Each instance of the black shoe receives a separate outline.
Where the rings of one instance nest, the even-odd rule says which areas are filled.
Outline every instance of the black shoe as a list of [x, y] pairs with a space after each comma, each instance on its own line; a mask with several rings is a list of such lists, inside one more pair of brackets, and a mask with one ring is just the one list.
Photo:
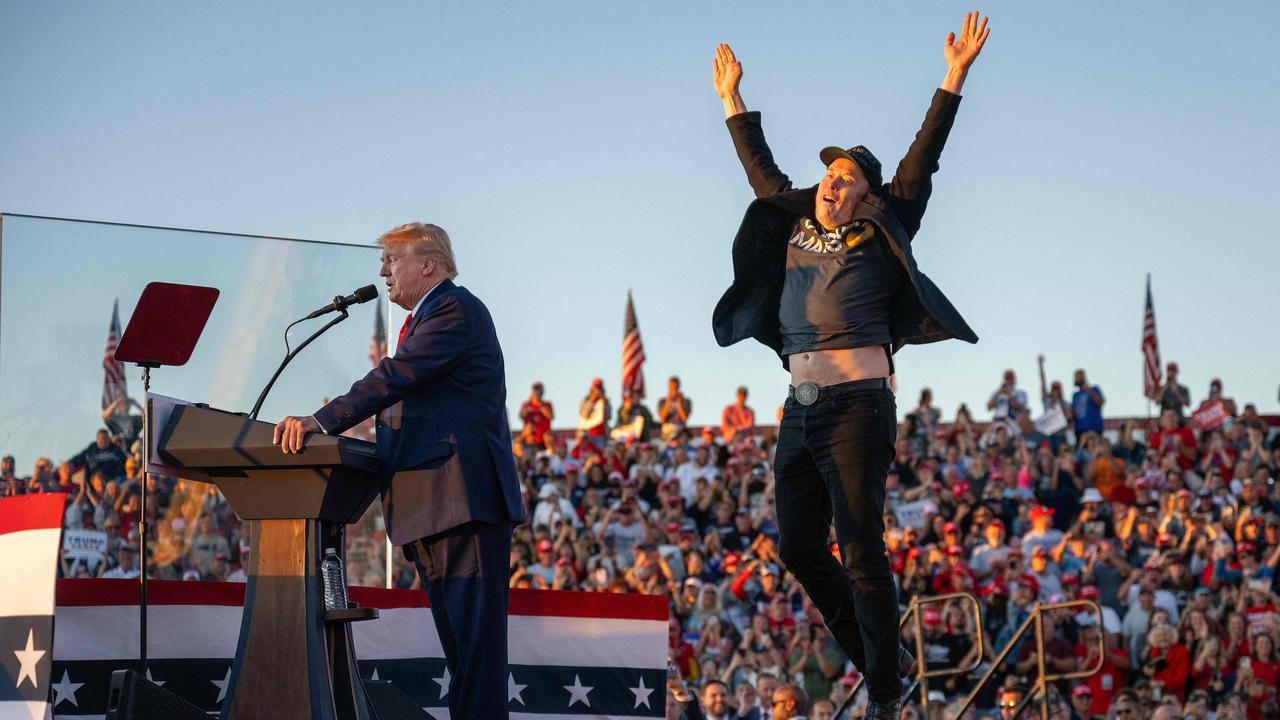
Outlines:
[[910, 676], [915, 664], [915, 657], [904, 647], [900, 646], [898, 660], [898, 669], [900, 678], [906, 678]]

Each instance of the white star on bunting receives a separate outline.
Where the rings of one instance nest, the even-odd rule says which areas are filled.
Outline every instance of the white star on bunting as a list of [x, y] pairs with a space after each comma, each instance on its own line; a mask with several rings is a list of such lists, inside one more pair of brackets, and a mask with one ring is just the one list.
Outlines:
[[85, 684], [83, 683], [75, 683], [70, 681], [68, 672], [65, 668], [61, 681], [52, 684], [51, 687], [55, 693], [55, 699], [53, 703], [55, 707], [63, 701], [68, 701], [74, 706], [78, 707], [78, 702], [75, 692]]
[[37, 664], [47, 651], [35, 650], [33, 646], [33, 629], [29, 629], [29, 633], [25, 649], [13, 651], [20, 663], [20, 667], [15, 687], [20, 687], [24, 681], [29, 678], [34, 688], [38, 688], [38, 679], [36, 669]]
[[440, 687], [440, 699], [444, 699], [447, 695], [449, 690], [449, 685], [451, 681], [451, 676], [448, 667], [446, 666], [442, 677], [433, 679]]
[[639, 708], [642, 702], [646, 708], [651, 708], [649, 699], [654, 689], [645, 687], [642, 675], [639, 680], [638, 687], [629, 688], [630, 691], [634, 693], [635, 697], [635, 704], [634, 708]]
[[154, 684], [158, 686], [163, 686], [166, 681], [158, 681], [154, 679], [149, 668], [148, 668], [146, 672], [146, 679]]
[[226, 674], [222, 680], [212, 680], [211, 683], [218, 687], [219, 691], [216, 701], [220, 703], [225, 699], [231, 675], [231, 668], [228, 667]]
[[372, 675], [370, 679], [374, 681], [379, 681], [380, 679], [377, 668], [375, 667], [373, 671]]
[[514, 680], [513, 674], [509, 672], [508, 689], [508, 702], [514, 700], [523, 705], [526, 704], [521, 695], [522, 692], [528, 685], [517, 684]]
[[571, 686], [561, 686], [571, 694], [568, 707], [572, 707], [575, 703], [581, 701], [587, 708], [591, 707], [589, 702], [588, 693], [594, 688], [591, 686], [582, 686], [578, 675], [575, 673], [575, 683]]

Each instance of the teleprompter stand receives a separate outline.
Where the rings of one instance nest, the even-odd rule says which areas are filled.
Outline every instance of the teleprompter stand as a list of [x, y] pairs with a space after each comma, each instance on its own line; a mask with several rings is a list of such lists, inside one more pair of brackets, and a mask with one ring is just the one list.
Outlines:
[[[274, 426], [245, 416], [149, 394], [144, 405], [144, 460], [147, 473], [161, 473], [216, 485], [239, 516], [250, 525], [251, 549], [246, 569], [248, 581], [236, 655], [220, 716], [222, 720], [286, 719], [290, 720], [375, 720], [357, 672], [350, 622], [377, 618], [377, 610], [354, 607], [325, 610], [319, 567], [326, 547], [344, 556], [344, 525], [357, 521], [379, 492], [379, 463], [372, 443], [341, 437], [310, 435], [303, 453], [286, 455], [271, 443]], [[186, 364], [219, 295], [215, 288], [153, 283], [146, 287], [116, 353], [116, 359], [141, 365], [147, 391], [152, 367]], [[144, 479], [141, 576], [141, 674], [130, 678], [130, 670], [115, 673], [108, 717], [132, 720], [165, 716], [177, 719], [171, 693], [145, 682], [146, 664], [146, 483]]]

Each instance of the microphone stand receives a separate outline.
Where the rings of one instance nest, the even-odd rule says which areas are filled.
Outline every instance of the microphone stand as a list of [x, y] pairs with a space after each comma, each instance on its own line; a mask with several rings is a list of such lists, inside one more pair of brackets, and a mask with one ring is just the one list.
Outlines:
[[250, 419], [256, 420], [267, 395], [282, 372], [292, 359], [314, 340], [338, 323], [350, 317], [345, 307], [338, 311], [339, 315], [315, 332], [296, 348], [287, 354], [282, 362], [263, 389], [249, 415]]

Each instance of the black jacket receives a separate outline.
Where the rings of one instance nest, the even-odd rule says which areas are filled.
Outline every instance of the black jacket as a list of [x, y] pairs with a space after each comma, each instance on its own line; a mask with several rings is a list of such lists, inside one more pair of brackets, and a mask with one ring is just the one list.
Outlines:
[[[734, 281], [714, 309], [713, 326], [717, 342], [724, 347], [752, 336], [781, 355], [782, 342], [778, 318], [788, 242], [798, 217], [813, 215], [817, 186], [795, 191], [789, 178], [776, 166], [763, 134], [758, 111], [731, 116], [725, 121], [757, 199], [748, 207], [732, 246]], [[854, 211], [854, 219], [872, 222], [905, 269], [911, 283], [904, 283], [892, 297], [890, 327], [894, 352], [906, 344], [921, 344], [956, 338], [976, 344], [977, 336], [933, 282], [919, 270], [911, 251], [911, 241], [918, 229], [932, 190], [931, 180], [960, 102], [960, 96], [938, 89], [920, 130], [889, 183], [871, 190]]]

